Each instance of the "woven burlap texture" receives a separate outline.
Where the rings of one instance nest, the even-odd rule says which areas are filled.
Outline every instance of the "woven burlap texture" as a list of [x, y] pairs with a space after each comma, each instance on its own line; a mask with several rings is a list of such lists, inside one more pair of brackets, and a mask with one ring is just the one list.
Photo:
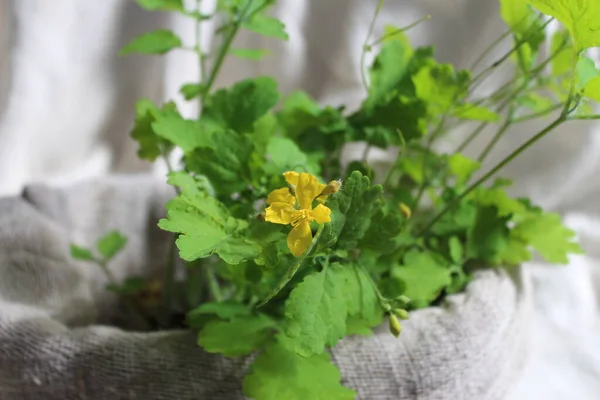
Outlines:
[[[249, 360], [229, 359], [206, 353], [196, 345], [196, 334], [184, 330], [149, 333], [131, 333], [107, 325], [118, 299], [105, 290], [106, 281], [100, 269], [88, 263], [74, 262], [70, 257], [68, 245], [72, 242], [91, 247], [98, 237], [112, 229], [118, 229], [128, 237], [128, 245], [110, 264], [118, 278], [142, 273], [148, 276], [159, 273], [168, 251], [169, 236], [157, 228], [157, 221], [164, 213], [164, 204], [175, 192], [160, 180], [145, 176], [128, 175], [108, 177], [59, 188], [34, 185], [27, 187], [22, 196], [0, 199], [0, 399], [31, 400], [205, 399], [224, 400], [242, 399], [241, 384]], [[394, 339], [384, 325], [372, 338], [350, 337], [343, 340], [333, 349], [333, 359], [342, 372], [344, 383], [358, 391], [358, 400], [500, 400], [520, 369], [526, 355], [527, 323], [530, 311], [528, 281], [520, 269], [511, 273], [496, 271], [480, 272], [464, 293], [452, 296], [441, 306], [414, 312], [404, 326], [400, 339]]]

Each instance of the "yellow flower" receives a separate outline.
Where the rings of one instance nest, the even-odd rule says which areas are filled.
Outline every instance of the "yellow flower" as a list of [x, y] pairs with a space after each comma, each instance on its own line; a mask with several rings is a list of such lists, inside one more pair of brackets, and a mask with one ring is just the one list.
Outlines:
[[311, 220], [321, 224], [331, 221], [330, 214], [332, 210], [320, 203], [313, 209], [312, 205], [314, 200], [323, 194], [326, 185], [319, 183], [316, 177], [309, 174], [290, 171], [283, 174], [285, 179], [291, 188], [274, 189], [268, 196], [266, 202], [269, 206], [265, 212], [265, 221], [280, 224], [292, 224], [292, 229], [287, 238], [287, 245], [294, 256], [299, 257], [305, 253], [312, 241], [312, 232], [310, 226]]

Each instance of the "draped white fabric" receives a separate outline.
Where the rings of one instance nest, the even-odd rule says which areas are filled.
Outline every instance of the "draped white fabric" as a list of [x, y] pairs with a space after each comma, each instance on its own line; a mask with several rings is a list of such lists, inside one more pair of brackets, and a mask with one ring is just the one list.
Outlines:
[[[184, 115], [193, 115], [197, 109], [194, 104], [184, 103], [176, 92], [182, 83], [196, 80], [199, 72], [192, 55], [178, 50], [165, 57], [136, 56], [116, 58], [117, 49], [135, 35], [160, 27], [172, 27], [188, 44], [194, 41], [194, 26], [183, 18], [143, 12], [126, 0], [83, 1], [75, 0], [7, 0], [0, 2], [0, 194], [17, 194], [26, 183], [43, 181], [61, 184], [101, 175], [109, 171], [132, 172], [152, 169], [158, 174], [165, 173], [161, 163], [151, 166], [136, 160], [136, 145], [127, 136], [133, 120], [133, 102], [143, 96], [157, 101], [176, 98]], [[549, 266], [539, 263], [531, 265], [536, 283], [537, 311], [531, 342], [533, 358], [508, 400], [532, 399], [596, 399], [600, 386], [600, 362], [598, 297], [600, 256], [597, 250], [600, 240], [600, 204], [597, 200], [600, 190], [600, 125], [575, 121], [558, 129], [502, 172], [515, 180], [514, 193], [531, 196], [537, 203], [565, 214], [568, 223], [580, 233], [588, 255], [574, 258], [569, 267]], [[377, 0], [280, 0], [274, 12], [287, 24], [290, 40], [284, 43], [243, 33], [235, 46], [269, 48], [273, 54], [260, 62], [229, 59], [217, 84], [226, 85], [244, 77], [266, 74], [279, 78], [284, 94], [296, 89], [307, 90], [322, 103], [358, 105], [364, 92], [360, 82], [359, 63], [361, 48]], [[505, 29], [498, 16], [497, 0], [388, 0], [380, 16], [379, 27], [387, 23], [403, 27], [429, 13], [433, 18], [408, 32], [416, 45], [435, 44], [438, 58], [467, 68], [477, 55]], [[544, 121], [517, 125], [505, 135], [486, 162], [488, 168], [539, 130]], [[501, 70], [479, 90], [484, 94], [506, 81], [508, 70]], [[493, 131], [486, 131], [467, 151], [467, 155], [478, 155]], [[210, 25], [203, 32], [203, 47], [211, 48]], [[451, 149], [464, 132], [459, 132], [445, 144]], [[488, 58], [492, 61], [510, 46], [509, 42]], [[214, 6], [214, 0], [201, 1], [208, 11]], [[383, 152], [371, 151], [371, 158], [385, 157]]]

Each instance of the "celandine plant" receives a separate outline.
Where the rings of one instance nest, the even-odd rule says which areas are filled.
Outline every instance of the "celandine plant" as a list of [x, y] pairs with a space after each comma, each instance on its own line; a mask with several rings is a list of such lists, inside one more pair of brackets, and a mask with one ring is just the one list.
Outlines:
[[[140, 143], [139, 156], [151, 162], [177, 148], [183, 153], [180, 169], [169, 168], [168, 183], [178, 190], [158, 226], [176, 234], [176, 247], [188, 266], [184, 282], [174, 282], [172, 263], [168, 265], [165, 281], [152, 285], [134, 277], [122, 283], [112, 280], [110, 288], [124, 295], [131, 309], [144, 316], [139, 325], [167, 329], [178, 325], [173, 315], [185, 312], [186, 326], [198, 331], [198, 344], [208, 352], [233, 357], [257, 354], [243, 383], [245, 396], [260, 400], [299, 399], [353, 399], [356, 393], [340, 383], [340, 374], [327, 352], [347, 335], [368, 335], [387, 318], [391, 334], [398, 336], [409, 311], [436, 304], [447, 295], [462, 291], [479, 268], [512, 268], [530, 259], [534, 250], [551, 263], [566, 263], [568, 254], [582, 252], [557, 214], [545, 212], [526, 199], [510, 197], [504, 190], [511, 182], [500, 178], [484, 186], [496, 172], [556, 127], [570, 120], [595, 119], [589, 100], [600, 100], [600, 72], [583, 50], [600, 45], [600, 2], [593, 0], [501, 0], [501, 14], [510, 29], [501, 39], [512, 37], [512, 50], [486, 68], [479, 68], [481, 61], [501, 40], [493, 44], [470, 71], [457, 71], [450, 65], [436, 62], [431, 47], [412, 48], [401, 29], [388, 27], [383, 38], [365, 41], [364, 52], [378, 51], [374, 63], [363, 71], [366, 96], [359, 110], [348, 114], [343, 107], [320, 106], [304, 92], [295, 92], [281, 101], [275, 80], [269, 76], [243, 80], [229, 88], [212, 90], [225, 56], [257, 59], [266, 55], [264, 50], [232, 48], [233, 39], [242, 28], [275, 39], [287, 39], [283, 23], [266, 14], [274, 0], [219, 0], [215, 15], [204, 15], [199, 10], [185, 10], [180, 0], [138, 0], [139, 5], [150, 11], [174, 11], [195, 19], [198, 27], [213, 17], [222, 22], [216, 30], [223, 42], [214, 54], [205, 54], [198, 43], [185, 44], [171, 31], [158, 30], [132, 40], [121, 53], [162, 54], [176, 48], [195, 52], [202, 67], [201, 81], [184, 85], [180, 92], [189, 100], [200, 100], [201, 110], [198, 119], [183, 119], [173, 102], [158, 105], [144, 99], [137, 102], [137, 119], [131, 136]], [[472, 178], [499, 139], [513, 124], [550, 115], [551, 123], [489, 171]], [[114, 231], [99, 241], [100, 258], [74, 245], [73, 256], [96, 261], [110, 276], [109, 259], [126, 243], [125, 239]], [[514, 77], [488, 97], [477, 98], [473, 91], [498, 65], [511, 60], [515, 63]], [[476, 124], [472, 133], [454, 153], [440, 154], [432, 149], [436, 141], [463, 124]], [[377, 175], [366, 161], [370, 148], [398, 148], [398, 155], [385, 175]], [[460, 152], [488, 125], [497, 126], [497, 132], [478, 159], [469, 159]], [[340, 159], [341, 150], [349, 142], [367, 142], [363, 158], [342, 166]], [[567, 28], [547, 38], [544, 29], [553, 17]]]

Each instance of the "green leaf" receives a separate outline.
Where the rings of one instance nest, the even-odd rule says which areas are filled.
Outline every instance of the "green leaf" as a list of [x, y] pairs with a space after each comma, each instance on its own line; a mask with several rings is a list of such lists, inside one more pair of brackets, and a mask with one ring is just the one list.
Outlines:
[[568, 254], [582, 254], [583, 252], [579, 244], [574, 241], [575, 233], [562, 224], [560, 215], [555, 213], [544, 213], [542, 214], [532, 215], [525, 219], [514, 227], [511, 233], [516, 238], [522, 239], [528, 243], [543, 257], [550, 263], [564, 264], [568, 263]]
[[115, 230], [107, 233], [98, 240], [96, 244], [97, 249], [102, 256], [107, 261], [111, 259], [125, 246], [127, 242], [127, 238], [119, 232]]
[[405, 223], [404, 219], [400, 214], [399, 209], [395, 211], [391, 211], [381, 208], [376, 210], [371, 219], [370, 225], [363, 238], [359, 244], [359, 248], [370, 249], [376, 251], [381, 255], [394, 252], [399, 247], [399, 236]]
[[569, 32], [563, 29], [559, 29], [552, 35], [550, 46], [550, 51], [553, 56], [551, 63], [552, 77], [566, 76], [572, 70], [574, 61], [577, 55], [572, 43]]
[[446, 112], [458, 101], [462, 99], [466, 96], [470, 78], [470, 74], [466, 71], [455, 72], [454, 67], [449, 64], [438, 64], [421, 68], [418, 73], [412, 76], [412, 80], [415, 87], [417, 97], [425, 102], [429, 111], [430, 115], [435, 116]]
[[576, 70], [577, 83], [576, 87], [579, 89], [584, 88], [589, 82], [595, 78], [600, 77], [600, 70], [596, 68], [594, 61], [588, 57], [580, 56], [577, 61]]
[[501, 5], [500, 13], [503, 20], [509, 27], [514, 35], [521, 37], [526, 36], [530, 30], [532, 21], [536, 19], [536, 14], [532, 8], [527, 3], [522, 0], [500, 0], [500, 7]]
[[135, 38], [121, 49], [119, 53], [120, 56], [136, 53], [149, 54], [164, 54], [169, 51], [182, 45], [181, 39], [169, 30], [159, 29]]
[[90, 250], [87, 249], [76, 245], [71, 243], [70, 248], [70, 253], [72, 258], [76, 260], [85, 261], [95, 261], [95, 259], [93, 255]]
[[253, 131], [253, 125], [257, 120], [268, 112], [271, 108], [275, 106], [279, 98], [276, 81], [269, 77], [260, 77], [256, 78], [243, 80], [229, 89], [220, 89], [207, 99], [202, 117], [218, 124], [222, 127], [231, 129], [239, 133], [247, 133]]
[[[390, 95], [395, 90], [406, 75], [408, 71], [409, 61], [413, 53], [413, 49], [404, 33], [399, 33], [384, 42], [381, 49], [369, 71], [370, 78], [369, 95], [369, 101], [375, 104], [386, 100]], [[384, 30], [384, 36], [399, 29], [391, 26], [386, 26]]]
[[376, 200], [380, 197], [383, 189], [380, 185], [371, 186], [369, 178], [362, 175], [359, 171], [354, 171], [349, 178], [345, 181], [341, 190], [329, 198], [327, 205], [334, 211], [333, 220], [333, 224], [337, 238], [337, 243], [340, 248], [354, 248], [359, 240], [363, 238], [370, 225], [372, 216], [375, 212], [377, 208]]
[[288, 35], [285, 31], [285, 25], [279, 20], [275, 18], [267, 16], [261, 13], [258, 13], [248, 20], [243, 22], [242, 27], [264, 36], [287, 40], [289, 39]]
[[426, 251], [409, 250], [404, 257], [402, 266], [393, 267], [392, 272], [392, 276], [402, 281], [404, 288], [403, 294], [411, 299], [413, 303], [429, 303], [435, 299], [445, 287], [449, 285], [451, 281], [450, 271], [447, 264], [434, 253]]
[[157, 136], [152, 127], [152, 125], [160, 114], [178, 114], [175, 104], [171, 102], [164, 105], [161, 111], [148, 99], [140, 99], [135, 106], [136, 111], [135, 124], [131, 132], [131, 137], [138, 142], [139, 148], [137, 153], [140, 158], [150, 161], [155, 161], [163, 152], [169, 150], [169, 143]]
[[488, 108], [482, 106], [466, 103], [454, 107], [452, 114], [456, 117], [461, 119], [470, 120], [482, 121], [489, 122], [495, 122], [500, 121], [501, 117], [498, 113], [494, 112]]
[[[346, 334], [351, 334], [356, 333], [364, 335], [372, 328], [379, 325], [382, 321], [383, 317], [383, 311], [372, 283], [370, 279], [362, 268], [356, 265], [349, 265], [343, 266], [339, 264], [335, 264], [331, 266], [335, 268], [340, 280], [339, 284], [342, 285], [346, 300], [348, 315], [346, 326]], [[351, 326], [347, 326], [350, 321]]]
[[597, 102], [600, 102], [600, 77], [595, 77], [588, 82], [583, 89], [582, 93], [584, 96], [589, 98]]
[[481, 165], [480, 163], [465, 156], [459, 153], [454, 153], [448, 157], [448, 165], [450, 170], [453, 175], [457, 177], [458, 183], [464, 184], [472, 175], [475, 172], [479, 169]]
[[266, 152], [267, 158], [271, 161], [263, 166], [267, 171], [269, 173], [273, 175], [279, 175], [286, 171], [299, 169], [312, 174], [316, 172], [309, 164], [306, 154], [302, 152], [296, 143], [291, 139], [280, 137], [271, 137], [267, 145]]
[[576, 50], [582, 50], [588, 48], [600, 46], [600, 3], [596, 0], [524, 0], [533, 6], [543, 13], [554, 17], [564, 25], [569, 31], [574, 41]]
[[497, 208], [498, 216], [506, 216], [512, 214], [523, 214], [526, 210], [526, 206], [520, 201], [509, 197], [503, 189], [499, 187], [493, 187], [491, 188], [481, 188], [475, 191], [473, 195], [473, 198], [476, 203], [482, 206], [493, 206]]
[[181, 149], [184, 153], [188, 153], [199, 147], [208, 147], [212, 145], [211, 137], [214, 133], [214, 130], [202, 124], [197, 121], [184, 119], [178, 112], [167, 112], [165, 113], [159, 113], [156, 117], [156, 121], [152, 123], [152, 128], [156, 135], [166, 140]]
[[329, 354], [325, 353], [306, 357], [299, 356], [278, 342], [268, 345], [265, 351], [259, 355], [250, 367], [250, 373], [243, 379], [243, 390], [246, 397], [261, 400], [354, 400], [357, 395], [354, 391], [344, 387], [341, 383], [341, 375], [337, 367], [331, 363]]
[[150, 11], [183, 11], [184, 9], [182, 0], [136, 0], [137, 3], [143, 8]]
[[463, 263], [464, 249], [462, 244], [460, 240], [457, 236], [451, 236], [448, 243], [449, 247], [450, 256], [453, 262], [459, 265]]
[[229, 51], [230, 54], [243, 59], [259, 60], [271, 53], [268, 49], [251, 49], [231, 48]]
[[528, 93], [524, 95], [517, 98], [516, 101], [518, 104], [528, 108], [532, 111], [536, 112], [540, 112], [548, 109], [554, 105], [553, 100], [535, 93]]
[[201, 95], [205, 89], [205, 87], [203, 84], [195, 83], [189, 83], [182, 86], [179, 91], [184, 97], [186, 100], [190, 100], [195, 98]]
[[159, 221], [159, 227], [164, 230], [180, 234], [176, 241], [182, 260], [191, 261], [209, 256], [216, 252], [226, 263], [236, 265], [246, 260], [255, 258], [259, 255], [261, 247], [257, 244], [239, 236], [239, 229], [244, 226], [243, 221], [236, 220], [230, 216], [227, 208], [219, 201], [208, 194], [202, 182], [184, 173], [170, 174], [169, 183], [178, 186], [182, 189], [182, 193], [167, 204], [167, 217]]
[[345, 334], [346, 329], [345, 322], [347, 315], [346, 299], [337, 269], [332, 266], [319, 272], [315, 272], [309, 275], [293, 289], [285, 305], [285, 332], [293, 349], [299, 354], [306, 357], [315, 354], [321, 354], [326, 346], [334, 346]]
[[257, 316], [238, 317], [229, 321], [215, 320], [206, 323], [198, 336], [198, 344], [206, 351], [210, 353], [217, 353], [222, 354], [228, 357], [235, 357], [249, 354], [263, 346], [272, 336], [277, 325], [273, 320], [261, 314]]
[[210, 148], [198, 148], [186, 158], [188, 169], [199, 174], [206, 175], [219, 195], [229, 195], [243, 190], [247, 188], [251, 179], [250, 164], [250, 160], [254, 149], [253, 143], [248, 135], [240, 134], [230, 130], [226, 130], [212, 135], [212, 142]]
[[500, 263], [508, 242], [509, 232], [507, 225], [508, 217], [500, 217], [497, 207], [483, 207], [478, 209], [477, 216], [474, 224], [467, 233], [467, 241], [466, 254], [468, 259], [474, 259], [490, 263], [492, 265], [496, 265]]
[[249, 316], [251, 312], [250, 308], [247, 305], [233, 302], [211, 302], [209, 303], [205, 303], [190, 311], [189, 315], [191, 316], [213, 314], [224, 320], [234, 319], [236, 317], [245, 316]]

